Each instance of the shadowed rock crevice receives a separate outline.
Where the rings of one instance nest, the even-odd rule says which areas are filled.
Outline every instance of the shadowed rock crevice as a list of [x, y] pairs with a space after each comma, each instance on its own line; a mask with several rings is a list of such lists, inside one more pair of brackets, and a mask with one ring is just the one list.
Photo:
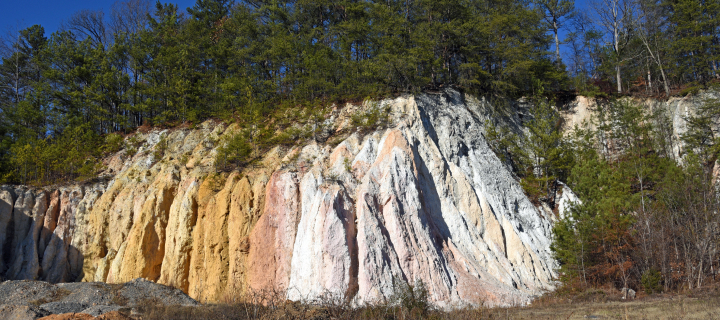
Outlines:
[[0, 269], [0, 274], [5, 280], [36, 279], [57, 282], [74, 281], [82, 276], [82, 260], [74, 260], [77, 256], [82, 256], [78, 248], [72, 245], [73, 222], [70, 216], [82, 195], [82, 190], [58, 190], [50, 192], [22, 187], [14, 187], [4, 186], [0, 191], [0, 242], [2, 247], [0, 266], [6, 266]]

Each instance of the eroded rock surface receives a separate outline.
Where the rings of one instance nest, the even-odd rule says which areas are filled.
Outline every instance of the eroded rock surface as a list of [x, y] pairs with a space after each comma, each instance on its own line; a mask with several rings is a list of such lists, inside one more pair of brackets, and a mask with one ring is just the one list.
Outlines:
[[358, 305], [389, 299], [399, 282], [422, 282], [428, 289], [431, 302], [444, 308], [469, 304], [509, 305], [526, 303], [546, 290], [553, 290], [556, 264], [549, 250], [552, 216], [532, 204], [505, 166], [488, 147], [483, 134], [490, 107], [487, 103], [448, 89], [443, 94], [400, 97], [380, 102], [380, 107], [390, 109], [389, 125], [370, 132], [353, 132], [349, 115], [375, 106], [349, 106], [333, 113], [322, 130], [336, 131], [333, 144], [313, 142], [296, 148], [276, 148], [263, 155], [260, 161], [237, 172], [216, 172], [213, 161], [223, 138], [235, 133], [238, 128], [208, 121], [194, 129], [157, 130], [134, 135], [134, 155], [124, 149], [106, 161], [107, 170], [97, 183], [41, 189], [5, 186], [0, 189], [0, 272], [7, 279], [38, 279], [54, 282], [76, 281], [122, 283], [139, 277], [181, 289], [200, 302], [227, 301], [249, 292], [271, 292], [295, 300], [341, 299]]

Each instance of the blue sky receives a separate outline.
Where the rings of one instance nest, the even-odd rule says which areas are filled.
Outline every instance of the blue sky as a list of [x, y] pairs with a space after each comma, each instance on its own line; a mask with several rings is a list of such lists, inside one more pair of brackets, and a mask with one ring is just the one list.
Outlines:
[[[67, 0], [63, 1], [53, 0], [0, 0], [0, 31], [4, 31], [10, 29], [21, 29], [35, 24], [39, 24], [46, 28], [48, 35], [57, 29], [61, 22], [69, 18], [73, 13], [83, 9], [102, 10], [107, 14], [110, 12], [110, 7], [117, 0]], [[183, 10], [194, 5], [195, 0], [160, 1], [163, 2], [169, 2], [177, 4]], [[589, 0], [576, 0], [576, 8], [583, 11], [588, 9], [586, 4]]]
[[[36, 24], [40, 24], [45, 28], [47, 35], [57, 30], [62, 21], [67, 20], [73, 13], [84, 9], [99, 10], [103, 10], [107, 16], [112, 5], [116, 0], [67, 0], [63, 1], [53, 0], [0, 0], [0, 32], [3, 33], [8, 30], [22, 29]], [[195, 0], [161, 1], [178, 4], [182, 11], [195, 4]]]

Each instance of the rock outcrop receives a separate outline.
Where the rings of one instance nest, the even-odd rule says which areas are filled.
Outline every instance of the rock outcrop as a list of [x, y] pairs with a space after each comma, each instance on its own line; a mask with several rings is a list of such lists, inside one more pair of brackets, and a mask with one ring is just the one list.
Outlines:
[[[666, 119], [668, 123], [664, 124], [670, 126], [667, 133], [670, 144], [672, 155], [668, 155], [678, 159], [682, 157], [686, 151], [682, 139], [682, 135], [687, 132], [688, 128], [687, 119], [695, 114], [696, 110], [699, 110], [701, 106], [707, 102], [711, 102], [720, 98], [720, 92], [713, 90], [708, 90], [694, 94], [690, 94], [684, 97], [672, 97], [667, 100], [661, 100], [650, 98], [643, 99], [626, 97], [622, 98], [636, 104], [642, 105], [647, 112], [660, 112]], [[583, 127], [595, 128], [595, 124], [591, 120], [597, 116], [596, 112], [600, 104], [605, 103], [605, 101], [581, 96], [577, 96], [575, 100], [564, 106], [562, 111], [565, 122], [565, 128], [567, 132], [576, 126]]]
[[39, 318], [46, 319], [106, 319], [131, 319], [123, 315], [131, 313], [136, 309], [150, 304], [158, 306], [198, 306], [199, 304], [181, 291], [177, 289], [162, 285], [143, 279], [136, 279], [127, 283], [111, 285], [104, 283], [63, 283], [55, 285], [42, 281], [19, 280], [0, 283], [0, 315], [4, 319], [30, 320]]
[[156, 130], [136, 133], [127, 143], [136, 144], [106, 160], [106, 170], [97, 183], [39, 189], [5, 186], [0, 189], [0, 272], [7, 279], [35, 279], [56, 282], [78, 281], [120, 283], [139, 277], [181, 289], [201, 302], [231, 299], [248, 292], [278, 292], [293, 300], [341, 299], [358, 305], [390, 299], [398, 282], [424, 283], [432, 303], [442, 307], [484, 303], [490, 305], [524, 304], [546, 290], [553, 290], [556, 265], [549, 250], [553, 213], [535, 206], [488, 145], [483, 135], [489, 104], [448, 89], [443, 94], [400, 97], [378, 103], [390, 110], [388, 125], [367, 133], [350, 131], [350, 115], [377, 105], [348, 106], [331, 114], [326, 122], [335, 133], [332, 144], [312, 142], [301, 147], [287, 148], [276, 147], [239, 172], [216, 172], [213, 161], [224, 138], [238, 131], [235, 127], [208, 121], [193, 129]]

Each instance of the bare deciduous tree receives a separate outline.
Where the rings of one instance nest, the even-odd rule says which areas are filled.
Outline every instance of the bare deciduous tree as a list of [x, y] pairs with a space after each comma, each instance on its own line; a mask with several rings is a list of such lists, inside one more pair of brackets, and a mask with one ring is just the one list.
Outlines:
[[101, 45], [103, 46], [107, 44], [108, 34], [104, 18], [104, 13], [99, 10], [97, 11], [85, 9], [77, 12], [72, 15], [69, 20], [62, 23], [61, 28], [72, 32], [77, 36], [81, 38], [85, 38], [89, 37], [96, 45]]
[[[649, 56], [658, 67], [662, 77], [666, 96], [670, 97], [670, 91], [662, 60], [661, 54], [659, 37], [661, 37], [661, 30], [663, 22], [663, 16], [659, 8], [653, 1], [643, 0], [637, 0], [638, 16], [634, 23], [635, 27], [636, 33], [643, 44]], [[650, 78], [650, 72], [648, 69], [648, 78]]]
[[597, 23], [604, 28], [611, 37], [611, 46], [616, 56], [616, 65], [615, 69], [616, 73], [617, 89], [617, 93], [622, 93], [621, 65], [624, 60], [623, 58], [624, 50], [631, 38], [632, 23], [634, 12], [633, 3], [629, 0], [600, 0], [593, 3], [597, 18]]
[[560, 50], [559, 48], [560, 42], [558, 34], [559, 30], [564, 24], [569, 19], [573, 16], [574, 10], [574, 0], [537, 0], [537, 3], [542, 11], [543, 17], [548, 26], [553, 33], [556, 47], [556, 61], [561, 62]]
[[113, 34], [124, 33], [130, 34], [138, 32], [147, 28], [148, 24], [148, 16], [150, 13], [151, 4], [149, 0], [129, 0], [125, 1], [116, 1], [111, 8], [111, 18], [109, 23], [110, 29]]

